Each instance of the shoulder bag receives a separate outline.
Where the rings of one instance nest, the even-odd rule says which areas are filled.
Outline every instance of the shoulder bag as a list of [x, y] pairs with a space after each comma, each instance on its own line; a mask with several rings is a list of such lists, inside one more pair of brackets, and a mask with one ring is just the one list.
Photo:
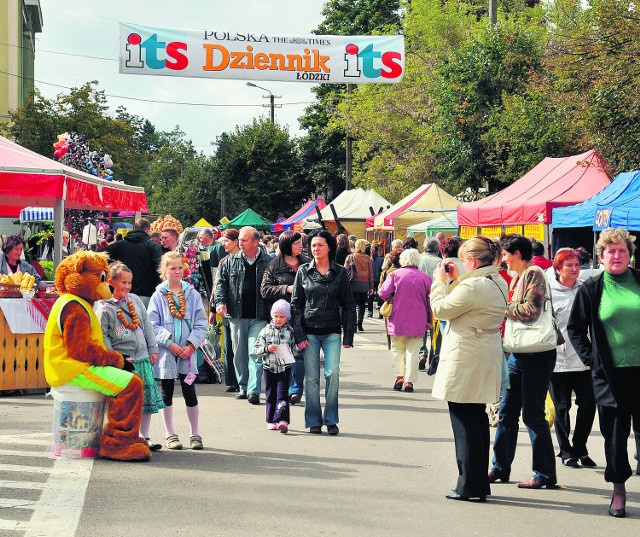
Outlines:
[[352, 254], [348, 258], [348, 262], [346, 268], [348, 281], [350, 282], [354, 279], [356, 275], [356, 271], [355, 262]]
[[[545, 279], [545, 293], [542, 311], [535, 321], [527, 323], [507, 318], [505, 326], [503, 345], [505, 351], [515, 353], [533, 353], [553, 350], [559, 345], [564, 343], [564, 339], [556, 326], [548, 284]], [[524, 285], [524, 273], [517, 285]]]

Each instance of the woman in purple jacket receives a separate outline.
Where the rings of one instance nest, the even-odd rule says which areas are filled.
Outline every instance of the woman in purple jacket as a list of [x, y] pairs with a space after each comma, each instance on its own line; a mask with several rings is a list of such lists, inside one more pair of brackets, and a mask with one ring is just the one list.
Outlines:
[[391, 349], [394, 356], [394, 365], [396, 376], [393, 388], [399, 391], [403, 389], [407, 392], [413, 392], [418, 373], [419, 353], [425, 331], [431, 327], [431, 312], [429, 302], [429, 295], [431, 284], [431, 278], [418, 269], [421, 259], [419, 252], [415, 249], [406, 249], [400, 255], [400, 268], [390, 274], [379, 290], [379, 295], [382, 300], [386, 300], [393, 295], [393, 310], [387, 324], [387, 330], [391, 338]]

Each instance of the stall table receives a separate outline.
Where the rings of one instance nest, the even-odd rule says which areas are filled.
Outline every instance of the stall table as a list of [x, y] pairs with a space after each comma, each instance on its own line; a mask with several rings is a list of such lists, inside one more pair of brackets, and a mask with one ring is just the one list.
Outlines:
[[43, 358], [44, 354], [44, 330], [50, 309], [55, 299], [36, 299], [30, 300], [1, 298], [0, 303], [0, 390], [37, 389], [47, 388], [48, 384], [45, 379]]

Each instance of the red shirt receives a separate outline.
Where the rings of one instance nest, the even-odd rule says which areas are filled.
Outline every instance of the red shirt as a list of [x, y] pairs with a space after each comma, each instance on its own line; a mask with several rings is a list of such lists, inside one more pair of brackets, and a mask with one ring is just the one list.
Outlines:
[[535, 265], [539, 267], [543, 270], [545, 270], [552, 266], [552, 261], [551, 261], [547, 259], [543, 256], [533, 256], [531, 260], [531, 262]]

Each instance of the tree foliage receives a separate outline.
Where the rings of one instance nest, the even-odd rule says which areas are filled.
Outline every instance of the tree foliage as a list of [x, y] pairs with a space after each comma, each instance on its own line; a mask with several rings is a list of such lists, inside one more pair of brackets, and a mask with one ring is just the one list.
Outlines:
[[108, 115], [108, 106], [104, 92], [97, 89], [97, 81], [92, 81], [78, 88], [72, 88], [68, 94], [60, 94], [53, 100], [45, 99], [36, 88], [24, 106], [12, 112], [12, 120], [6, 131], [18, 143], [44, 156], [53, 158], [53, 146], [59, 134], [74, 131], [87, 136], [91, 150], [100, 150], [113, 156], [114, 164], [113, 169], [115, 178], [129, 184], [138, 184], [138, 178], [147, 161], [147, 153], [138, 143], [144, 122], [141, 118], [127, 113], [124, 108], [118, 108], [114, 117]]
[[[311, 90], [316, 94], [317, 101], [306, 109], [300, 120], [300, 126], [308, 131], [308, 135], [300, 141], [301, 158], [307, 175], [314, 183], [317, 193], [329, 198], [334, 197], [345, 189], [345, 138], [349, 133], [332, 120], [337, 116], [339, 104], [346, 96], [346, 85], [337, 85], [323, 84]], [[401, 26], [401, 0], [328, 0], [322, 12], [325, 18], [314, 32], [321, 35], [365, 35], [391, 33], [397, 33]]]
[[256, 119], [249, 125], [238, 127], [232, 132], [223, 134], [219, 139], [214, 165], [216, 182], [225, 201], [225, 216], [232, 218], [249, 207], [272, 221], [278, 216], [289, 215], [299, 208], [301, 200], [309, 198], [313, 192], [314, 188], [310, 177], [301, 173], [300, 162], [296, 143], [290, 136], [287, 130], [265, 118]]

